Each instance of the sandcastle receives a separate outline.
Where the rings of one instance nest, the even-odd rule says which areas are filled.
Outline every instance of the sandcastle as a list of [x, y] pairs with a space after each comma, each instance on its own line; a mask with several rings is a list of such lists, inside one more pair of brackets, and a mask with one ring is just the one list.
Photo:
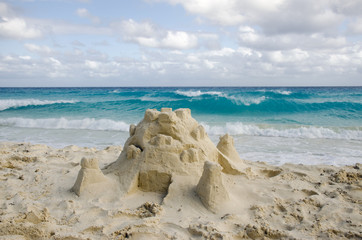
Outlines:
[[[178, 109], [174, 111], [170, 108], [162, 108], [161, 111], [150, 109], [146, 110], [143, 120], [136, 125], [131, 125], [129, 130], [130, 136], [126, 142], [122, 151], [118, 159], [103, 170], [103, 174], [111, 176], [117, 179], [119, 183], [121, 191], [125, 194], [130, 194], [134, 191], [140, 190], [148, 192], [156, 192], [167, 195], [169, 186], [172, 183], [174, 176], [197, 176], [200, 180], [196, 191], [204, 205], [211, 211], [216, 210], [215, 201], [219, 195], [227, 197], [226, 189], [223, 185], [221, 174], [242, 174], [243, 168], [243, 162], [239, 157], [234, 147], [232, 137], [227, 135], [220, 138], [220, 142], [217, 147], [213, 144], [204, 129], [191, 115], [191, 109]], [[103, 177], [99, 175], [100, 171], [97, 171], [97, 177], [91, 177], [83, 176], [87, 173], [83, 167], [73, 189], [78, 195], [82, 195], [82, 190], [86, 185], [93, 184], [97, 180], [104, 181]], [[93, 179], [87, 183], [82, 182], [82, 179]], [[93, 174], [90, 170], [88, 174]]]

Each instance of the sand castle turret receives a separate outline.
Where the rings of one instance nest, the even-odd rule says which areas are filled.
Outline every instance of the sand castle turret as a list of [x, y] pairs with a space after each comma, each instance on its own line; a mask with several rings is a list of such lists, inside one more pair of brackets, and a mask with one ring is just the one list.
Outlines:
[[75, 192], [79, 197], [85, 189], [86, 190], [89, 187], [99, 183], [107, 181], [107, 179], [103, 174], [98, 165], [98, 160], [93, 158], [82, 158], [81, 163], [81, 168], [78, 174], [77, 180], [71, 190]]
[[207, 161], [205, 161], [203, 173], [196, 188], [197, 193], [205, 207], [214, 212], [218, 211], [219, 204], [229, 199], [228, 193], [223, 183], [221, 173], [222, 168], [219, 164]]
[[222, 166], [223, 168], [223, 172], [228, 174], [237, 175], [242, 174], [241, 168], [243, 171], [246, 167], [243, 161], [239, 156], [239, 155], [236, 150], [234, 144], [234, 139], [229, 134], [225, 134], [225, 135], [220, 137], [220, 140], [217, 146], [217, 148], [219, 151], [219, 162]]

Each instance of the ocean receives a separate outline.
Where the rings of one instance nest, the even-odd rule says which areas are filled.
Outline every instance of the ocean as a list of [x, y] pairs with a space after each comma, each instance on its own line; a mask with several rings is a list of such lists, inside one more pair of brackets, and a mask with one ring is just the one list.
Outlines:
[[281, 88], [197, 87], [175, 87], [133, 88], [0, 88], [0, 141], [6, 141], [39, 143], [61, 148], [70, 145], [76, 145], [101, 149], [110, 145], [123, 145], [128, 137], [129, 124], [136, 124], [142, 120], [145, 110], [151, 108], [160, 110], [161, 107], [182, 108], [190, 108], [194, 118], [203, 125], [212, 141], [217, 144], [219, 137], [227, 133], [231, 134], [235, 140], [235, 146], [242, 159], [253, 161], [263, 161], [271, 164], [280, 165], [285, 163], [347, 165], [362, 163], [362, 87]]

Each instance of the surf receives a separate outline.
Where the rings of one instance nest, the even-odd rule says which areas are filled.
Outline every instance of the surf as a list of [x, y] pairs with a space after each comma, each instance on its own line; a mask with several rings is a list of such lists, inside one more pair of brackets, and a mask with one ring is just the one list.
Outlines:
[[129, 129], [129, 124], [122, 121], [116, 121], [109, 119], [97, 119], [93, 118], [73, 119], [69, 119], [62, 117], [60, 118], [32, 119], [30, 118], [10, 118], [0, 119], [0, 126], [5, 127], [5, 126], [10, 127], [30, 128], [45, 129], [77, 129], [82, 130], [87, 129], [87, 130], [110, 131], [120, 131], [127, 132]]
[[0, 111], [3, 111], [9, 109], [22, 107], [35, 106], [40, 106], [56, 104], [70, 104], [75, 103], [78, 101], [70, 100], [49, 100], [29, 99], [0, 99]]

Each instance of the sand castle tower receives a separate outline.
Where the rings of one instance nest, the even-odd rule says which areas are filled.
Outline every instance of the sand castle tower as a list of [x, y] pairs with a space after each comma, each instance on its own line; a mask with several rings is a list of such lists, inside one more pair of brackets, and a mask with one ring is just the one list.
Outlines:
[[[191, 115], [191, 109], [178, 109], [174, 111], [169, 108], [162, 108], [161, 111], [150, 109], [146, 110], [143, 120], [136, 125], [131, 125], [129, 130], [130, 136], [126, 142], [122, 151], [118, 159], [103, 170], [103, 173], [112, 175], [119, 179], [121, 190], [125, 193], [130, 193], [135, 190], [149, 191], [162, 193], [166, 195], [174, 175], [189, 176], [197, 176], [200, 178], [203, 173], [210, 175], [203, 178], [205, 179], [215, 179], [210, 174], [216, 173], [219, 174], [217, 169], [227, 174], [239, 174], [242, 172], [235, 166], [235, 162], [242, 164], [242, 160], [239, 157], [234, 148], [232, 138], [229, 136], [221, 138], [219, 149], [212, 143], [204, 129]], [[211, 169], [210, 164], [203, 168], [206, 161], [219, 165], [220, 163], [220, 168], [214, 166], [212, 171], [206, 171], [203, 169]], [[197, 192], [202, 192], [202, 186], [207, 186], [206, 181], [199, 185]], [[203, 199], [206, 199], [208, 194], [204, 194]], [[217, 183], [222, 185], [222, 180]], [[217, 175], [216, 179], [221, 179]], [[205, 192], [210, 193], [210, 189]], [[215, 196], [211, 192], [210, 196]]]

